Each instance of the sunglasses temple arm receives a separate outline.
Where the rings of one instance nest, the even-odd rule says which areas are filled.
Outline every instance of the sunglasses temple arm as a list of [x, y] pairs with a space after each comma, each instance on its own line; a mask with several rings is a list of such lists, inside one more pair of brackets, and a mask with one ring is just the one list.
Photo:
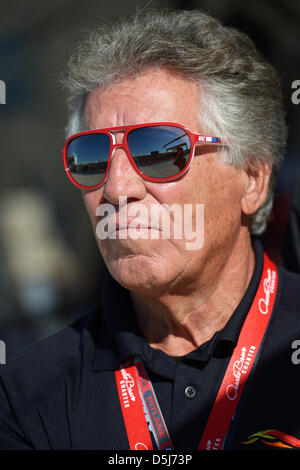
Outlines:
[[196, 143], [195, 141], [195, 146], [219, 146], [228, 148], [229, 146], [229, 145], [222, 142], [209, 142], [197, 141]]

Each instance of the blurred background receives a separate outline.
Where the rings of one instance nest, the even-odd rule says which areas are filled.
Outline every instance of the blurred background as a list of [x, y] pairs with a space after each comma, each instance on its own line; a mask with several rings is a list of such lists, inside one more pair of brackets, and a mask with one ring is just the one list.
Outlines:
[[97, 297], [101, 283], [102, 263], [79, 192], [66, 178], [61, 158], [67, 114], [65, 96], [60, 80], [71, 51], [85, 30], [103, 20], [134, 12], [136, 8], [169, 7], [181, 9], [203, 9], [220, 19], [226, 24], [240, 28], [251, 37], [259, 48], [280, 73], [288, 119], [289, 137], [286, 158], [278, 180], [273, 217], [263, 241], [267, 252], [276, 262], [293, 270], [299, 270], [298, 251], [293, 245], [297, 240], [297, 212], [293, 219], [292, 230], [289, 225], [293, 196], [298, 187], [297, 176], [300, 172], [300, 106], [292, 103], [292, 82], [300, 79], [300, 0], [253, 0], [249, 2], [237, 0], [163, 0], [159, 1], [123, 0], [50, 0], [0, 0], [0, 79], [6, 83], [6, 104], [0, 104], [0, 149], [1, 167], [0, 204], [0, 338], [6, 342], [7, 356], [31, 341], [52, 334], [84, 313]]

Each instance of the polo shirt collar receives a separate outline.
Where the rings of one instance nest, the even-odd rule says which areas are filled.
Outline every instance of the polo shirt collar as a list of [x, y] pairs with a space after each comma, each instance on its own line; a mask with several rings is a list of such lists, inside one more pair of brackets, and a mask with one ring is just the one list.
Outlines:
[[[102, 315], [97, 336], [99, 340], [95, 352], [93, 364], [93, 370], [116, 370], [124, 359], [130, 355], [139, 355], [147, 358], [147, 362], [159, 373], [156, 364], [160, 363], [159, 358], [165, 355], [162, 351], [151, 348], [147, 343], [135, 320], [134, 309], [129, 292], [113, 279], [106, 268], [103, 275], [102, 294], [100, 298], [100, 305], [94, 315]], [[259, 284], [263, 267], [263, 249], [259, 239], [253, 238], [252, 243], [255, 254], [255, 268], [247, 290], [233, 314], [223, 329], [217, 331], [211, 339], [181, 359], [194, 362], [207, 362], [213, 354], [224, 354], [224, 345], [228, 350], [227, 354], [230, 354], [237, 342], [242, 325], [250, 308]], [[169, 375], [166, 366], [165, 374]]]

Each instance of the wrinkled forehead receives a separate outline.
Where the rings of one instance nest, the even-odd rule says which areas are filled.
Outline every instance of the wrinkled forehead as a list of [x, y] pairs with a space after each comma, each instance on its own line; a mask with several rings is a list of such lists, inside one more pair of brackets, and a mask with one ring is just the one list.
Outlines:
[[199, 88], [196, 83], [165, 70], [150, 70], [136, 77], [126, 79], [103, 88], [96, 89], [87, 97], [84, 109], [84, 120], [87, 128], [91, 129], [152, 122], [177, 122], [196, 131], [195, 126], [197, 127], [199, 107]]

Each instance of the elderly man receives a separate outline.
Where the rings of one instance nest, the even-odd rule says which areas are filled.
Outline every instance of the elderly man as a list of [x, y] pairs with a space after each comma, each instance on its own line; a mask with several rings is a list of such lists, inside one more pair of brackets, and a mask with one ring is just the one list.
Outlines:
[[57, 334], [29, 346], [1, 369], [0, 444], [2, 448], [65, 449], [219, 449], [296, 448], [300, 446], [300, 422], [296, 405], [298, 400], [295, 340], [300, 339], [300, 285], [298, 277], [275, 266], [264, 253], [258, 237], [265, 229], [272, 204], [274, 183], [282, 160], [286, 135], [278, 76], [245, 35], [198, 11], [186, 12], [146, 12], [101, 28], [88, 37], [70, 63], [68, 80], [72, 113], [63, 154], [66, 171], [73, 184], [80, 188], [106, 268], [98, 307], [77, 322]]

